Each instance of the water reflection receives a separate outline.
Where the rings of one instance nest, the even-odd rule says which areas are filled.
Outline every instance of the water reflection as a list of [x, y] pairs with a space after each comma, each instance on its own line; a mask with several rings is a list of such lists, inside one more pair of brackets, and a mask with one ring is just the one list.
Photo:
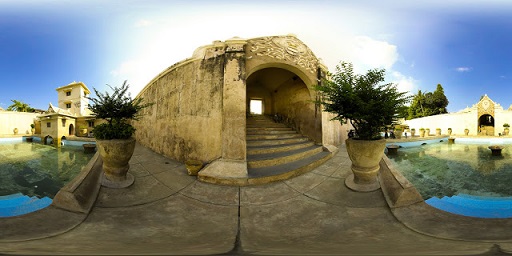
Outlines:
[[488, 148], [489, 145], [472, 145], [440, 143], [438, 144], [431, 144], [413, 148], [401, 148], [395, 156], [388, 156], [395, 165], [398, 170], [402, 172], [407, 179], [412, 182], [425, 199], [435, 196], [439, 197], [446, 196], [451, 196], [460, 193], [489, 196], [512, 196], [512, 161], [510, 152], [512, 145], [503, 145], [502, 156], [492, 156], [491, 152]]
[[72, 147], [68, 146], [60, 148], [34, 143], [2, 143], [0, 146], [0, 195], [7, 195], [19, 192], [29, 196], [36, 196], [40, 198], [45, 196], [53, 198], [60, 188], [73, 179], [89, 161], [93, 156], [89, 154], [84, 154], [82, 147]]

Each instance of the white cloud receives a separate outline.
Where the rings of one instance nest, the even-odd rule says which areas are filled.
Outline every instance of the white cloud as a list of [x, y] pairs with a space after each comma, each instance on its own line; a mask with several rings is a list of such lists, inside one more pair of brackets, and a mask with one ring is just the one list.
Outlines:
[[137, 21], [134, 26], [137, 28], [146, 27], [152, 24], [152, 22], [148, 20], [144, 19], [141, 19]]
[[399, 55], [398, 54], [396, 46], [384, 41], [378, 41], [366, 36], [358, 36], [354, 38], [352, 50], [352, 57], [357, 64], [366, 67], [366, 69], [377, 68], [381, 68], [390, 69], [397, 60]]
[[414, 78], [410, 76], [406, 76], [401, 73], [397, 71], [392, 71], [394, 72], [391, 72], [390, 80], [397, 85], [398, 90], [402, 92], [409, 92], [410, 95], [414, 94], [418, 87], [417, 85], [416, 85], [418, 81], [414, 79]]
[[472, 70], [472, 68], [470, 67], [457, 67], [455, 70], [459, 72], [468, 72]]

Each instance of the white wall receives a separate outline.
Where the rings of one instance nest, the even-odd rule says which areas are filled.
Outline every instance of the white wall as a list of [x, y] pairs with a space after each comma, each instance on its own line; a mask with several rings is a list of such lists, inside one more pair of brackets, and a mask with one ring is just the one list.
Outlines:
[[18, 127], [18, 134], [31, 134], [31, 128], [30, 124], [32, 124], [39, 114], [35, 113], [18, 112], [8, 111], [0, 111], [0, 135], [14, 135], [13, 129]]

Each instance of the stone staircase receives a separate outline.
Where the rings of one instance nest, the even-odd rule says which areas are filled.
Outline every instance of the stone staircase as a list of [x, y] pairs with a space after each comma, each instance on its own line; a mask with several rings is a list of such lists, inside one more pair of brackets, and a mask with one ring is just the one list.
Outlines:
[[331, 153], [324, 150], [322, 146], [313, 144], [314, 142], [283, 124], [277, 123], [265, 116], [253, 116], [247, 118], [247, 131], [246, 129], [248, 177], [251, 184], [259, 184], [286, 179], [303, 174], [317, 167], [332, 157]]
[[9, 217], [21, 215], [36, 211], [48, 207], [52, 203], [52, 199], [45, 197], [41, 198], [33, 197], [26, 196], [21, 193], [16, 193], [10, 195], [0, 196], [0, 218], [5, 217]]

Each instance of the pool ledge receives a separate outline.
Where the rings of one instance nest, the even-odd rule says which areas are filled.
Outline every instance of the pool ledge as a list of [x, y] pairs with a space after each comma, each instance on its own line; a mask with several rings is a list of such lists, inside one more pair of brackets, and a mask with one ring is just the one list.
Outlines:
[[75, 178], [64, 186], [56, 195], [52, 203], [55, 207], [74, 212], [89, 213], [95, 202], [101, 186], [99, 179], [100, 180], [102, 169], [102, 160], [99, 156], [99, 152], [96, 152], [92, 159], [89, 162]]
[[422, 234], [444, 239], [448, 239], [470, 241], [512, 241], [512, 218], [504, 219], [491, 219], [468, 217], [454, 214], [437, 209], [425, 203], [421, 196], [410, 182], [399, 172], [394, 167], [385, 155], [381, 162], [381, 168], [379, 179], [384, 196], [393, 214], [399, 221], [412, 230]]

